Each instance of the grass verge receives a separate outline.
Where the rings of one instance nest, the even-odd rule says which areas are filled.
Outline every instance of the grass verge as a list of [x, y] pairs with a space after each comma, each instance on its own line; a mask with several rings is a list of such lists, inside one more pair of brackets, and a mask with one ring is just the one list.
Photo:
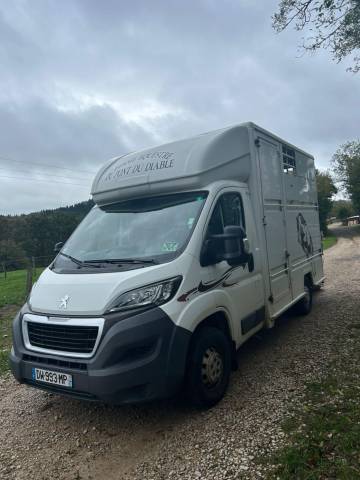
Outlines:
[[322, 243], [324, 251], [325, 250], [331, 247], [336, 244], [337, 240], [338, 239], [334, 236], [326, 236], [325, 238], [324, 236]]
[[[7, 272], [6, 279], [2, 273], [0, 279], [0, 307], [7, 305], [20, 305], [24, 302], [26, 295], [26, 279], [27, 273], [26, 269], [22, 269], [24, 270], [19, 270]], [[33, 281], [36, 281], [43, 269], [42, 267], [36, 269], [33, 276]]]
[[9, 354], [10, 350], [2, 350], [4, 351], [0, 351], [0, 376], [5, 374], [5, 373], [9, 371]]
[[[0, 376], [9, 370], [8, 358], [12, 343], [11, 326], [15, 313], [24, 302], [26, 298], [26, 283], [27, 271], [24, 269], [20, 270], [7, 272], [6, 278], [2, 273], [0, 277]], [[36, 281], [43, 269], [38, 267], [34, 273], [33, 281]]]
[[12, 341], [11, 329], [12, 321], [18, 309], [18, 306], [12, 306], [4, 307], [0, 309], [0, 376], [7, 372], [9, 370], [9, 366], [8, 357], [10, 352]]
[[283, 426], [286, 436], [286, 445], [268, 460], [277, 467], [269, 474], [269, 479], [288, 480], [292, 479], [303, 480], [336, 479], [351, 480], [360, 479], [360, 352], [358, 345], [360, 338], [360, 324], [351, 325], [349, 347], [340, 360], [330, 367], [328, 375], [320, 381], [308, 384], [302, 406], [297, 407], [292, 416]]

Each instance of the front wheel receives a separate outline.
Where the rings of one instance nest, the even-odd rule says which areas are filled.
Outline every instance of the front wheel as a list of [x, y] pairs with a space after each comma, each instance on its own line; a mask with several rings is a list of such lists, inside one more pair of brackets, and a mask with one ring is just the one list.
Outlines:
[[224, 332], [214, 327], [204, 327], [194, 334], [190, 349], [186, 377], [186, 392], [191, 403], [199, 407], [205, 408], [213, 406], [222, 399], [228, 387], [231, 369], [231, 344], [228, 338]]
[[312, 309], [312, 306], [313, 296], [311, 287], [306, 283], [305, 282], [304, 287], [305, 294], [301, 299], [296, 305], [296, 310], [299, 315], [306, 315], [310, 313]]

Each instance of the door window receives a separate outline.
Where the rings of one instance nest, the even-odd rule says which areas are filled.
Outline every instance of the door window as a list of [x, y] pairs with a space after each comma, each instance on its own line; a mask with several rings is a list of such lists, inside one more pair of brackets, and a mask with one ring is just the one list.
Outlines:
[[219, 234], [223, 233], [223, 218], [221, 208], [221, 203], [218, 201], [212, 213], [208, 226], [207, 233], [207, 237], [208, 237], [212, 235]]
[[245, 229], [245, 221], [242, 200], [240, 194], [235, 192], [230, 192], [222, 195], [218, 200], [212, 213], [208, 226], [206, 237], [216, 234], [220, 234], [224, 232], [224, 227], [231, 225], [241, 226]]

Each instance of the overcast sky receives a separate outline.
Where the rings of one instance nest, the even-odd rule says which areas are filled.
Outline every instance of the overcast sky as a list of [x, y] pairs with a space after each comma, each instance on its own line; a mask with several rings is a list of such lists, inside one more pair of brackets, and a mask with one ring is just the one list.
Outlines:
[[253, 121], [315, 155], [318, 168], [326, 168], [333, 153], [342, 142], [359, 137], [360, 115], [360, 77], [346, 72], [346, 64], [335, 64], [325, 51], [312, 56], [300, 54], [297, 48], [303, 34], [291, 30], [279, 35], [271, 29], [271, 15], [276, 9], [277, 1], [229, 0], [101, 0], [72, 0], [52, 1], [0, 0], [0, 213], [19, 213], [71, 204], [89, 198], [92, 174], [110, 157], [240, 122]]

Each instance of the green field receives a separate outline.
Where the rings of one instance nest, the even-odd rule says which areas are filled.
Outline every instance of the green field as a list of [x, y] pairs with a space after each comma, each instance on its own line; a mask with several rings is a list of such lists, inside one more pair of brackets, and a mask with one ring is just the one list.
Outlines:
[[[11, 346], [11, 322], [16, 312], [24, 302], [26, 298], [26, 288], [27, 270], [18, 270], [11, 272], [7, 272], [6, 279], [4, 273], [0, 274], [0, 375], [8, 370], [8, 356]], [[35, 270], [33, 277], [34, 282], [39, 276], [43, 269], [42, 267]]]
[[11, 325], [13, 317], [16, 311], [16, 307], [12, 308], [6, 308], [6, 311], [0, 309], [0, 376], [4, 373], [9, 370], [8, 360], [8, 356], [10, 351], [12, 339], [11, 334]]
[[[0, 274], [0, 308], [6, 305], [21, 305], [24, 301], [26, 297], [26, 284], [27, 272], [24, 268], [24, 270], [18, 270], [11, 272], [7, 272], [6, 279], [3, 273]], [[36, 281], [43, 269], [42, 267], [36, 269], [33, 276], [33, 281]]]

